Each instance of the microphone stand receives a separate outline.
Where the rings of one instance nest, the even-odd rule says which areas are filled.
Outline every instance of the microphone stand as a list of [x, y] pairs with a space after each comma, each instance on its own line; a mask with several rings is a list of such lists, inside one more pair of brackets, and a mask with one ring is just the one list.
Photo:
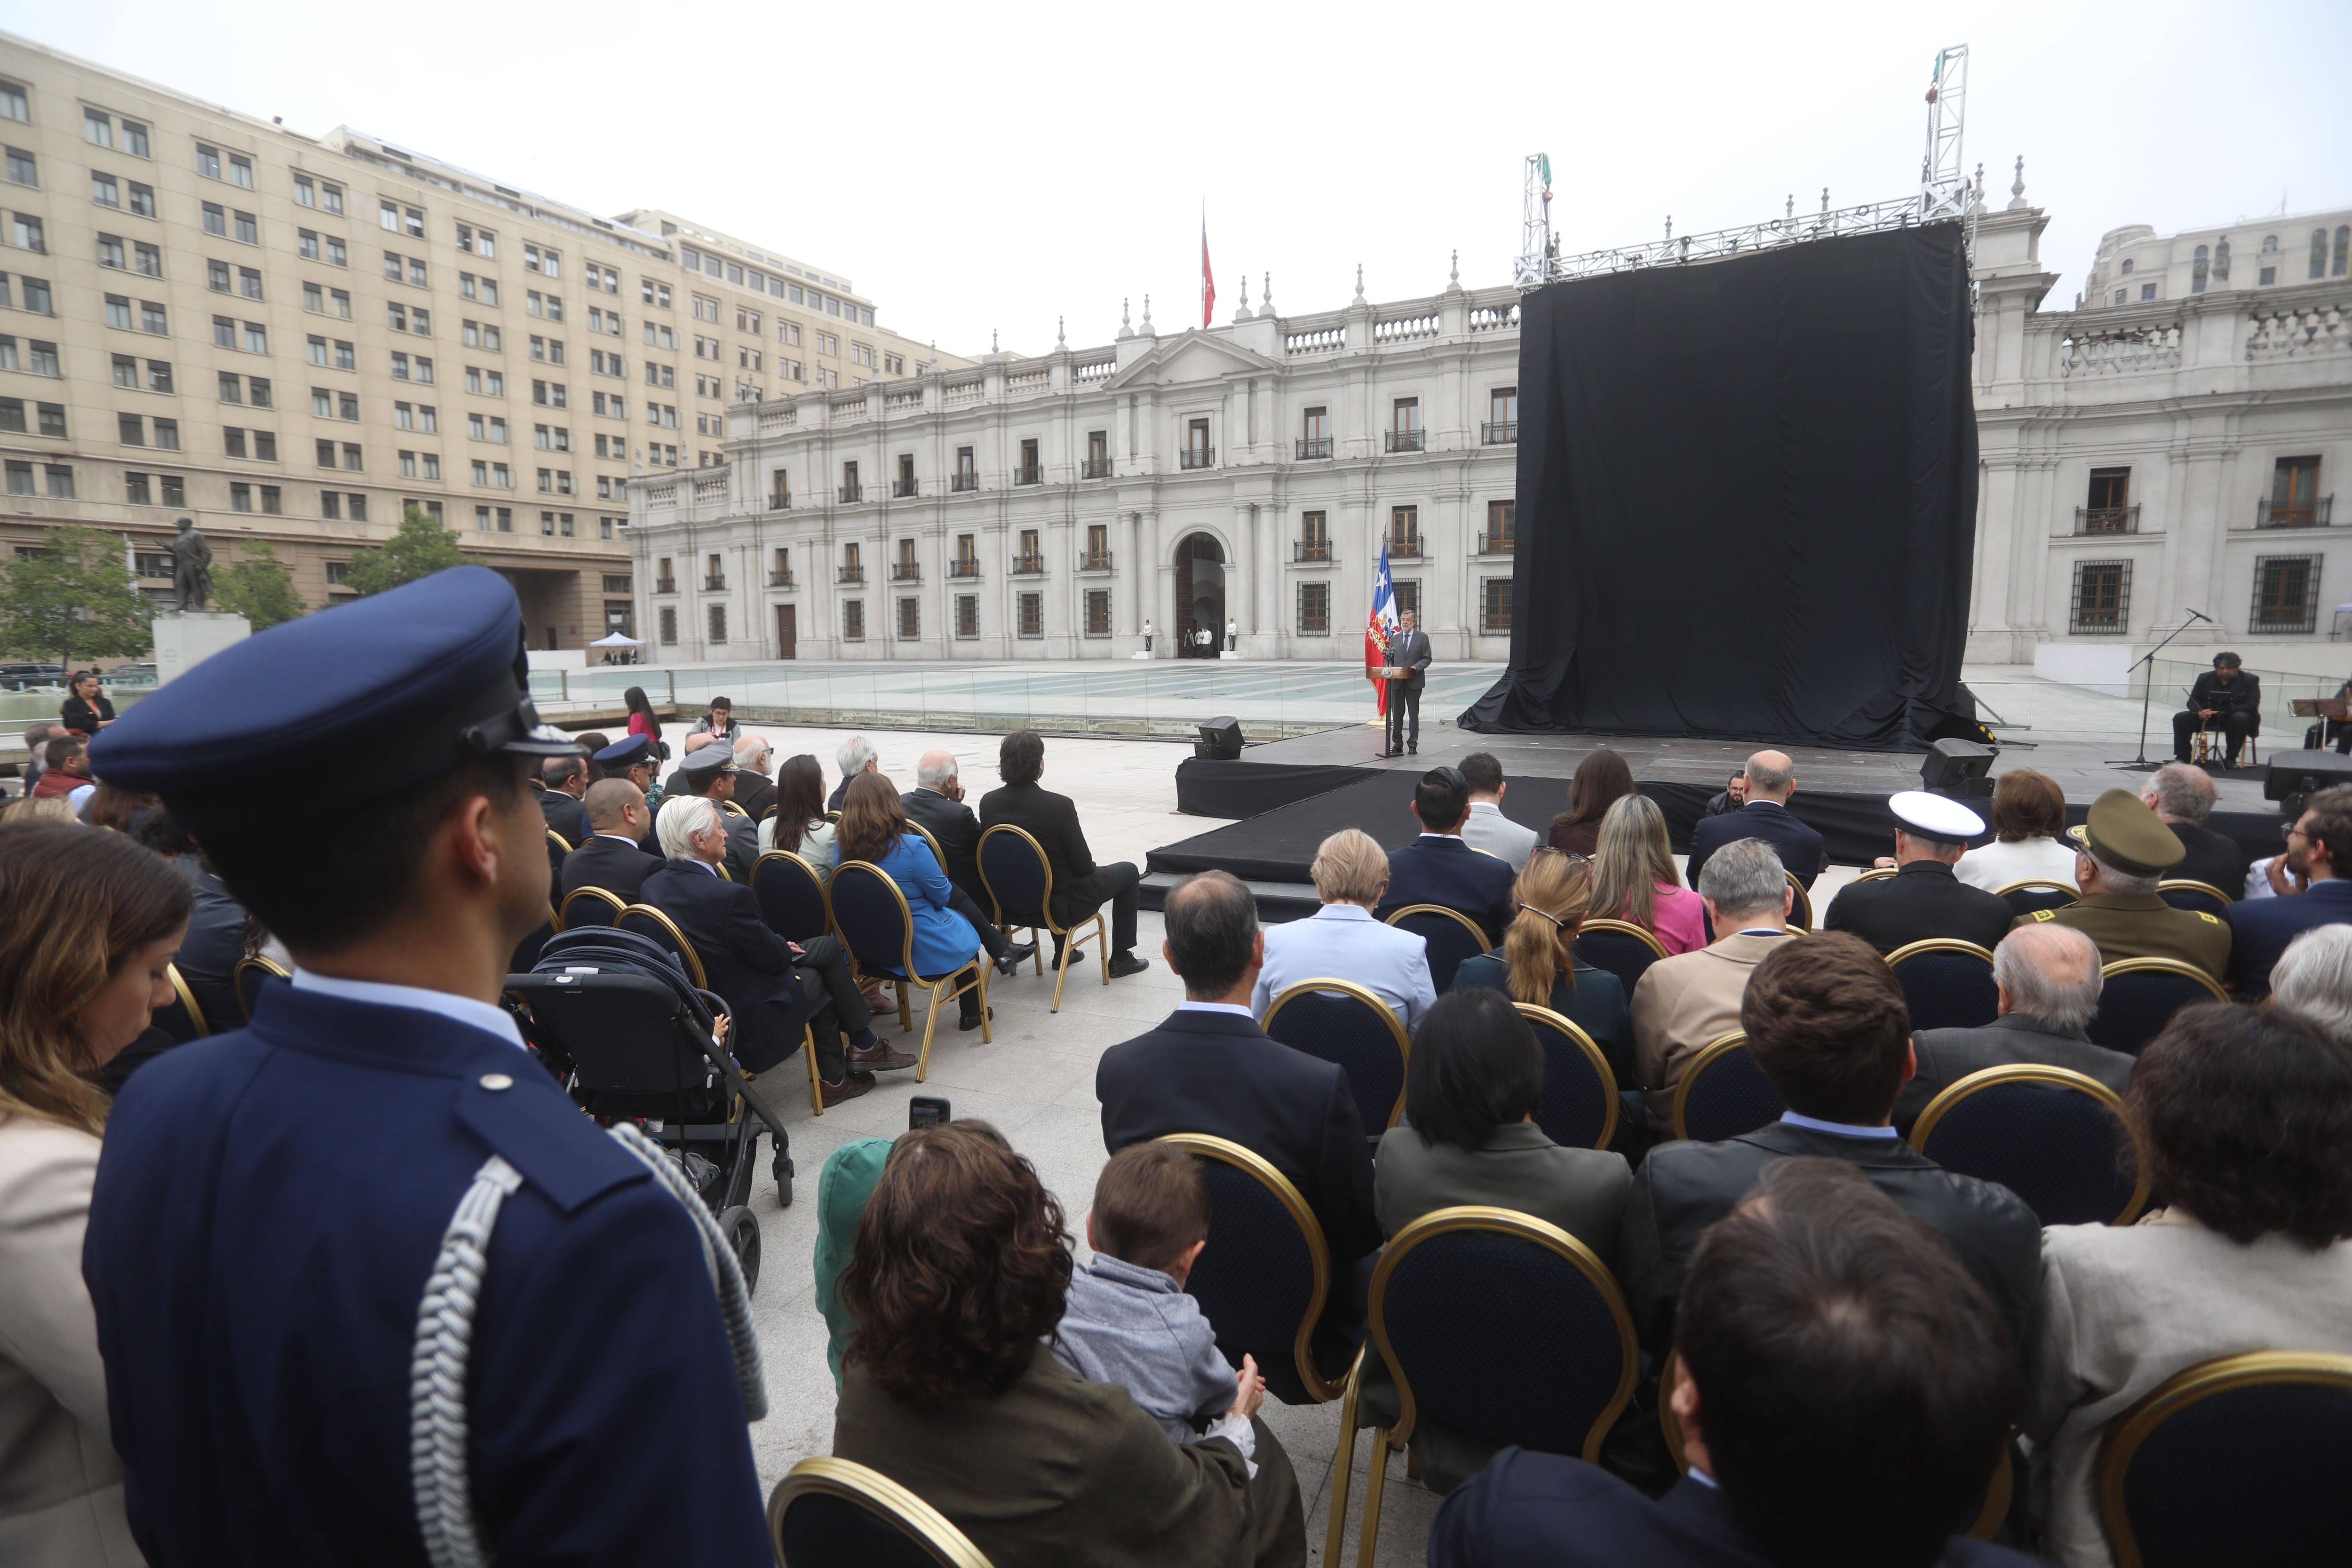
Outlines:
[[[2133, 668], [2144, 663], [2148, 666], [2144, 689], [2142, 723], [2137, 753], [2134, 759], [2108, 760], [2105, 765], [2121, 766], [2132, 771], [2156, 771], [2165, 763], [2147, 760], [2145, 753], [2149, 711], [2153, 689], [2153, 661], [2168, 643], [2187, 629], [2192, 622], [2184, 622], [2147, 654], [2134, 662]], [[2187, 615], [2211, 625], [2212, 618], [2184, 605]]]

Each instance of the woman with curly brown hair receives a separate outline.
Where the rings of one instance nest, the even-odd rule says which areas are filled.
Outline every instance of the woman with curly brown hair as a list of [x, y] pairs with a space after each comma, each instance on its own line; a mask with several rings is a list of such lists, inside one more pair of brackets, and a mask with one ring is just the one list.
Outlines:
[[2182, 1010], [2137, 1058], [2125, 1103], [2160, 1213], [2135, 1226], [2056, 1226], [2044, 1230], [2041, 1297], [2027, 1350], [2029, 1393], [2024, 1429], [2048, 1458], [2048, 1486], [2038, 1494], [2045, 1554], [2076, 1568], [2103, 1568], [2111, 1562], [2095, 1493], [2096, 1458], [2110, 1422], [2168, 1378], [2202, 1360], [2262, 1350], [2352, 1353], [2352, 1052], [2291, 1012], [2215, 1003]]
[[1063, 1211], [1029, 1164], [984, 1122], [956, 1122], [902, 1134], [860, 1219], [853, 1260], [840, 1280], [839, 1296], [855, 1321], [835, 1433], [835, 1454], [877, 1469], [942, 1511], [997, 1568], [1056, 1568], [1076, 1561], [1104, 1568], [1255, 1563], [1265, 1568], [1304, 1562], [1304, 1527], [1295, 1473], [1267, 1428], [1253, 1421], [1253, 1455], [1219, 1437], [1181, 1447], [1118, 1385], [1085, 1383], [1056, 1361], [1045, 1343], [1062, 1317], [1073, 1266]]
[[173, 999], [167, 971], [190, 916], [191, 892], [165, 861], [122, 836], [49, 821], [0, 825], [0, 1563], [133, 1563], [141, 1561], [124, 1514], [122, 1468], [109, 1447], [105, 1373], [79, 1258], [109, 1100], [89, 1079], [148, 1028], [151, 1012]]

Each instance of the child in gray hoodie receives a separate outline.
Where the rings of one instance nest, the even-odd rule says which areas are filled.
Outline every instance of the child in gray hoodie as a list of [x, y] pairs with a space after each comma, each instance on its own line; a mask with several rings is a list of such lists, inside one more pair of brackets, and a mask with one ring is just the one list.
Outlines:
[[1255, 1458], [1251, 1419], [1263, 1401], [1264, 1383], [1249, 1355], [1238, 1375], [1217, 1347], [1213, 1330], [1182, 1286], [1206, 1242], [1210, 1212], [1207, 1186], [1192, 1156], [1168, 1144], [1150, 1142], [1129, 1146], [1111, 1158], [1099, 1176], [1085, 1230], [1096, 1256], [1087, 1268], [1075, 1271], [1051, 1351], [1071, 1371], [1089, 1382], [1120, 1384], [1180, 1445], [1223, 1436]]

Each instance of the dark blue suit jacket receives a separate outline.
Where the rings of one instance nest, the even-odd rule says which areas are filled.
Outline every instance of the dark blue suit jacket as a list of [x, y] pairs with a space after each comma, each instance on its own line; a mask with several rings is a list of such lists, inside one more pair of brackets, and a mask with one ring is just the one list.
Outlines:
[[1435, 904], [1459, 911], [1482, 926], [1491, 946], [1498, 944], [1516, 910], [1513, 895], [1516, 875], [1508, 862], [1474, 848], [1456, 836], [1423, 835], [1391, 853], [1389, 888], [1373, 913], [1383, 921], [1397, 910], [1414, 904]]
[[[1429, 1568], [1772, 1568], [1772, 1562], [1744, 1532], [1724, 1494], [1685, 1476], [1656, 1502], [1607, 1472], [1579, 1459], [1509, 1447], [1446, 1499], [1432, 1528], [1427, 1554]], [[2028, 1568], [2040, 1561], [2001, 1547], [1955, 1535], [1941, 1557], [1938, 1568]]]
[[757, 903], [748, 885], [724, 880], [702, 864], [669, 860], [654, 870], [643, 882], [638, 900], [667, 913], [694, 947], [704, 969], [707, 987], [725, 1000], [733, 1021], [728, 1045], [739, 1062], [751, 1071], [763, 1071], [784, 1059], [799, 1044], [810, 1013], [789, 945], [760, 918]]
[[165, 1052], [132, 1077], [113, 1107], [82, 1254], [108, 1376], [110, 1436], [126, 1468], [130, 1522], [151, 1563], [425, 1563], [409, 1471], [411, 1361], [418, 1305], [452, 1213], [489, 1154], [501, 1154], [524, 1178], [498, 1216], [471, 1342], [471, 1476], [485, 1546], [503, 1561], [627, 1564], [673, 1561], [763, 1566], [772, 1561], [730, 1352], [693, 1226], [675, 1199], [573, 1104], [536, 1061], [509, 1040], [429, 1011], [361, 1004], [277, 984], [265, 988], [253, 1026]]
[[1320, 1224], [1336, 1263], [1374, 1253], [1384, 1241], [1375, 1208], [1370, 1147], [1344, 1069], [1274, 1041], [1252, 1020], [1236, 1015], [1178, 1010], [1150, 1032], [1109, 1047], [1099, 1059], [1096, 1082], [1107, 1152], [1176, 1131], [1202, 1132], [1238, 1142], [1266, 1159], [1297, 1187]]
[[2234, 985], [2238, 1001], [2255, 1003], [2269, 993], [2271, 970], [2292, 941], [2305, 931], [2328, 923], [2352, 923], [2352, 880], [2333, 878], [2313, 883], [2303, 894], [2233, 902], [2224, 912], [2233, 943], [2225, 978]]
[[1809, 889], [1828, 861], [1823, 837], [1777, 802], [1751, 801], [1740, 810], [1701, 819], [1693, 829], [1686, 878], [1694, 889], [1706, 859], [1723, 846], [1748, 837], [1764, 839], [1774, 847], [1785, 867]]

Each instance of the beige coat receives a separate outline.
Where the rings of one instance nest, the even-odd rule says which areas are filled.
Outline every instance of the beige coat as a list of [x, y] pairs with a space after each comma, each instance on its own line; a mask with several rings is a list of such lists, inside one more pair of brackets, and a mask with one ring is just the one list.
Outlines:
[[80, 1269], [82, 1244], [100, 1143], [86, 1132], [22, 1115], [0, 1120], [0, 1563], [14, 1568], [105, 1568], [143, 1563], [125, 1519], [122, 1467], [109, 1444], [105, 1373], [97, 1342], [93, 1310]]
[[2027, 1354], [2028, 1400], [2023, 1429], [2047, 1458], [2035, 1467], [2034, 1513], [2042, 1527], [2043, 1554], [2072, 1568], [2107, 1568], [2113, 1560], [2099, 1519], [2095, 1492], [2099, 1449], [2110, 1423], [2171, 1375], [2204, 1360], [2247, 1352], [2284, 1349], [2352, 1354], [2352, 1242], [2314, 1251], [2275, 1234], [2242, 1246], [2174, 1211], [2159, 1221], [2129, 1227], [2086, 1225], [2047, 1227], [2043, 1236], [2042, 1290]]
[[1731, 933], [1700, 950], [1654, 962], [1636, 986], [1630, 1005], [1638, 1070], [1652, 1129], [1663, 1135], [1671, 1132], [1673, 1093], [1691, 1058], [1713, 1040], [1740, 1029], [1740, 1004], [1748, 978], [1762, 958], [1787, 937]]

